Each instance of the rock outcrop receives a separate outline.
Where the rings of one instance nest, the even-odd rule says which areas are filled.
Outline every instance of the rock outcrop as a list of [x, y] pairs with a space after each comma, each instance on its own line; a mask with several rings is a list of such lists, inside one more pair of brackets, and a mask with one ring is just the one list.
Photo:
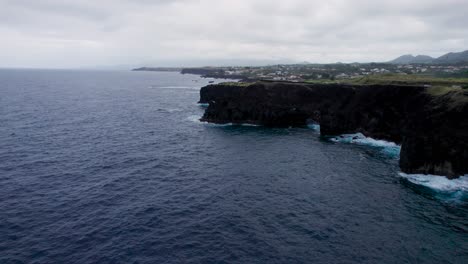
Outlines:
[[260, 82], [249, 85], [210, 85], [202, 88], [200, 102], [210, 104], [201, 120], [216, 123], [248, 123], [278, 127], [303, 126], [312, 121], [319, 123], [322, 135], [329, 136], [359, 132], [369, 137], [391, 141], [401, 144], [400, 164], [402, 172], [442, 175], [454, 178], [468, 173], [468, 96], [462, 91], [452, 91], [436, 94], [429, 88], [417, 86], [377, 85], [364, 86], [336, 84], [312, 84], [277, 82]]

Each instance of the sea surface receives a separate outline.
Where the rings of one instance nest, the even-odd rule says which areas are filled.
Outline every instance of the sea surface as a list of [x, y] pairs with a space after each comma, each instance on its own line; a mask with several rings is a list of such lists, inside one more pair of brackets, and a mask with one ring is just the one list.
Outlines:
[[387, 142], [357, 137], [320, 138], [317, 126], [283, 129], [234, 125], [221, 126], [198, 122], [205, 108], [198, 105], [199, 89], [210, 81], [193, 75], [181, 75], [177, 73], [97, 71], [23, 70], [0, 70], [0, 263], [338, 263], [468, 263], [468, 181], [466, 176], [454, 181], [439, 177], [398, 174], [398, 146]]

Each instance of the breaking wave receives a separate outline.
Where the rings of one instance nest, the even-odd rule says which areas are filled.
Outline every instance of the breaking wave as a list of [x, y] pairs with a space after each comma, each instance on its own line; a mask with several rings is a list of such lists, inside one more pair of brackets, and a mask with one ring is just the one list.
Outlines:
[[346, 134], [330, 138], [330, 141], [341, 143], [348, 143], [368, 146], [380, 148], [382, 153], [388, 156], [398, 158], [402, 147], [394, 143], [383, 140], [379, 140], [364, 136], [362, 133], [357, 133], [355, 134]]
[[315, 131], [320, 132], [320, 125], [316, 123], [310, 123], [306, 125], [308, 126], [307, 127]]
[[171, 113], [180, 112], [184, 110], [180, 108], [158, 108], [157, 111], [160, 112]]
[[417, 174], [413, 174], [399, 173], [400, 177], [415, 185], [422, 186], [431, 190], [432, 191], [444, 196], [444, 198], [449, 198], [459, 200], [463, 200], [468, 199], [468, 175], [462, 176], [456, 179], [449, 179], [444, 176], [431, 175]]
[[204, 123], [200, 121], [201, 117], [202, 116], [196, 115], [192, 115], [188, 117], [187, 116], [187, 120], [197, 123]]
[[217, 126], [221, 127], [230, 126], [236, 126], [253, 127], [260, 127], [260, 125], [245, 123], [230, 123], [220, 124], [212, 123], [204, 121], [201, 121], [201, 116], [196, 115], [192, 115], [187, 118], [188, 120], [196, 123], [203, 124], [211, 126]]

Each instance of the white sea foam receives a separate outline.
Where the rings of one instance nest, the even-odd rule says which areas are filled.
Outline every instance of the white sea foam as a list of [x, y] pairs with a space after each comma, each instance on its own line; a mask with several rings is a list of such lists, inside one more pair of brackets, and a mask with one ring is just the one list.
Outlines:
[[197, 123], [203, 123], [199, 120], [202, 118], [198, 115], [192, 115], [188, 117], [187, 116], [187, 120]]
[[414, 184], [420, 185], [431, 189], [438, 192], [448, 193], [452, 193], [463, 195], [468, 195], [468, 175], [462, 176], [456, 179], [449, 179], [444, 176], [429, 175], [417, 174], [411, 174], [399, 173], [400, 177], [405, 179]]
[[188, 120], [196, 123], [203, 124], [211, 126], [217, 126], [221, 127], [230, 126], [236, 126], [253, 127], [259, 127], [260, 125], [245, 123], [230, 123], [220, 124], [212, 123], [204, 121], [200, 121], [201, 117], [197, 115], [192, 115], [187, 118]]
[[320, 125], [316, 123], [310, 123], [306, 126], [309, 128], [315, 131], [320, 131]]
[[202, 122], [202, 123], [212, 126], [235, 126], [252, 127], [259, 127], [260, 125], [245, 123], [231, 123], [219, 124], [206, 122]]
[[242, 123], [228, 123], [232, 126], [238, 126], [253, 127], [259, 127], [261, 126], [256, 124]]
[[179, 112], [183, 111], [183, 109], [177, 108], [166, 108], [168, 109], [162, 108], [158, 108], [160, 109], [156, 109], [160, 112], [165, 112], [170, 113]]
[[364, 136], [362, 133], [357, 133], [355, 134], [346, 134], [331, 138], [330, 139], [331, 141], [339, 143], [348, 143], [368, 146], [380, 148], [382, 149], [381, 152], [388, 156], [397, 157], [399, 156], [402, 147], [398, 145], [393, 142], [389, 142], [384, 140], [379, 140]]

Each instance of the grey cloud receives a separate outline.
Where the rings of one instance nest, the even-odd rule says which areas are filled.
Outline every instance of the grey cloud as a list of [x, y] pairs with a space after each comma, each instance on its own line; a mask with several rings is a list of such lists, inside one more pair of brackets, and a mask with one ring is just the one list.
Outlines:
[[409, 53], [426, 54], [436, 56], [446, 52], [463, 50], [468, 48], [468, 15], [468, 1], [462, 0], [390, 0], [377, 1], [367, 0], [336, 0], [322, 1], [300, 0], [281, 1], [265, 0], [113, 0], [40, 0], [0, 0], [0, 32], [3, 40], [0, 44], [0, 67], [75, 67], [117, 64], [138, 64], [143, 63], [164, 64], [194, 62], [245, 60], [258, 61], [285, 59], [320, 62], [353, 61], [370, 61], [387, 60], [399, 55]]

